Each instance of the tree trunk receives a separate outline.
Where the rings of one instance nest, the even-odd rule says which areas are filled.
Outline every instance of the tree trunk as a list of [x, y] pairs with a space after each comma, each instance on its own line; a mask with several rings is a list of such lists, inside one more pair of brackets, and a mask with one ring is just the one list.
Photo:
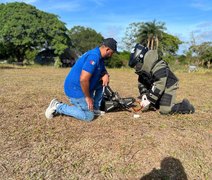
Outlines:
[[207, 63], [207, 68], [209, 69], [211, 66], [210, 59]]
[[149, 36], [148, 39], [147, 47], [150, 49], [150, 42], [151, 40]]
[[154, 44], [154, 38], [152, 38], [151, 41], [151, 50], [153, 50]]
[[155, 50], [156, 49], [157, 51], [158, 47], [159, 41], [157, 36], [155, 40], [156, 42]]

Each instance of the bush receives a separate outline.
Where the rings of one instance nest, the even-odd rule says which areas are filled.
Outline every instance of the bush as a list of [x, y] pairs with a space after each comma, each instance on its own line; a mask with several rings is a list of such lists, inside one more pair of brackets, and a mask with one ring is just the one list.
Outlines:
[[123, 63], [120, 58], [119, 55], [115, 54], [111, 57], [113, 58], [109, 58], [111, 59], [105, 61], [105, 65], [110, 68], [119, 68], [123, 66]]
[[55, 60], [54, 67], [58, 68], [62, 67], [62, 63], [59, 57], [56, 57]]
[[24, 65], [30, 65], [34, 64], [34, 61], [37, 54], [38, 53], [37, 50], [27, 50], [25, 54], [25, 60], [23, 61]]

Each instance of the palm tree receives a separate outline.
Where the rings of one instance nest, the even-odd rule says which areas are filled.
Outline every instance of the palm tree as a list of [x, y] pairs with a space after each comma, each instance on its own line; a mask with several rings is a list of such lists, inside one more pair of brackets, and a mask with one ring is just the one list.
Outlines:
[[161, 39], [163, 31], [166, 30], [165, 23], [161, 22], [156, 22], [156, 20], [152, 20], [154, 21], [152, 22], [141, 23], [138, 35], [138, 39], [140, 39], [141, 43], [145, 44], [149, 49], [158, 49], [159, 39]]

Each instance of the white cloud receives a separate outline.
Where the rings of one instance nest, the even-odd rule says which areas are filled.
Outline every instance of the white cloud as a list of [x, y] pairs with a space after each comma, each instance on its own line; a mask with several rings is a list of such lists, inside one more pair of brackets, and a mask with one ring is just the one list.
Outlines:
[[212, 35], [211, 37], [212, 31], [212, 22], [204, 22], [197, 24], [196, 28], [194, 32], [194, 33], [196, 37], [199, 41], [200, 43], [206, 41], [204, 42], [208, 41], [212, 41]]
[[197, 25], [198, 28], [208, 28], [212, 29], [212, 21], [210, 22], [203, 22]]
[[57, 10], [62, 10], [71, 12], [75, 11], [79, 11], [83, 9], [81, 5], [77, 2], [69, 2], [71, 3], [64, 2], [66, 3], [62, 3], [56, 4], [54, 2], [54, 5], [48, 7], [48, 9]]
[[204, 0], [196, 0], [190, 5], [193, 7], [197, 9], [203, 10], [204, 11], [208, 11], [212, 10], [212, 6], [210, 1], [208, 2]]
[[81, 0], [68, 0], [70, 1], [64, 0], [59, 1], [51, 0], [47, 0], [51, 3], [48, 4], [52, 4], [46, 8], [52, 10], [57, 10], [69, 12], [76, 12], [90, 10], [90, 6], [93, 7], [99, 6], [103, 6], [105, 1], [106, 0], [91, 0], [87, 1]]

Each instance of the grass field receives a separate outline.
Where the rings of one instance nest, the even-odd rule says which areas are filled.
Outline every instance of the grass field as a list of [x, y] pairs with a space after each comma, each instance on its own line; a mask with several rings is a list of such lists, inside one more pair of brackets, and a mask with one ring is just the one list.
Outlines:
[[[180, 80], [180, 88], [177, 93], [177, 100], [181, 100], [186, 97], [194, 104], [196, 111], [194, 114], [186, 115], [173, 115], [165, 116], [161, 115], [157, 112], [149, 112], [143, 113], [139, 112], [141, 118], [133, 118], [133, 114], [125, 111], [109, 113], [96, 119], [88, 124], [70, 117], [62, 116], [58, 116], [51, 120], [45, 119], [44, 113], [51, 99], [55, 97], [64, 102], [69, 103], [63, 92], [63, 80], [70, 69], [56, 69], [52, 67], [45, 67], [29, 68], [10, 66], [2, 66], [0, 69], [0, 102], [1, 106], [0, 111], [0, 180], [16, 179], [51, 179], [55, 180], [62, 179], [83, 179], [87, 180], [116, 179], [142, 179], [162, 179], [181, 180], [185, 179], [208, 180], [212, 179], [212, 71], [204, 71], [192, 73], [182, 72], [175, 72]], [[110, 85], [114, 91], [118, 91], [122, 97], [138, 97], [137, 82], [137, 77], [133, 71], [129, 69], [109, 69], [111, 76], [111, 80]]]

